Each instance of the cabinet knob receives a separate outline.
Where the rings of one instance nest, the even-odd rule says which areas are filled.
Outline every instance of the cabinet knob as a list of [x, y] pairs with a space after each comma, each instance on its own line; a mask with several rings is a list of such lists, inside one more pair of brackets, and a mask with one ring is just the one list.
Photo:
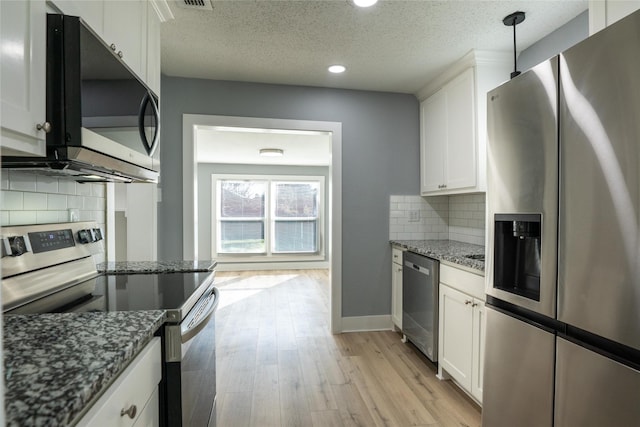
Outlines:
[[466, 300], [465, 302], [465, 306], [466, 305], [472, 304], [472, 301], [470, 300]]
[[49, 122], [45, 122], [41, 124], [39, 122], [36, 126], [36, 129], [39, 131], [45, 131], [43, 132], [48, 133], [50, 132], [52, 128], [50, 123]]
[[127, 409], [121, 409], [121, 417], [127, 415], [130, 419], [134, 419], [137, 413], [137, 409], [136, 405], [132, 405]]
[[475, 307], [479, 305], [477, 303], [473, 303], [472, 306], [473, 307]]
[[115, 52], [116, 50], [116, 45], [112, 43], [110, 46], [111, 50]]
[[123, 57], [123, 53], [122, 51], [118, 51], [117, 55], [118, 55], [119, 58], [122, 58]]

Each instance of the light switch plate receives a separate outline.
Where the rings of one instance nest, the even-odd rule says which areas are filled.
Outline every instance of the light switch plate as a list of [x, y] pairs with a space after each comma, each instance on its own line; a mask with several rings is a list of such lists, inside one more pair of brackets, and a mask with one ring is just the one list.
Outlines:
[[409, 213], [409, 222], [419, 222], [420, 220], [420, 211], [418, 210], [410, 210]]

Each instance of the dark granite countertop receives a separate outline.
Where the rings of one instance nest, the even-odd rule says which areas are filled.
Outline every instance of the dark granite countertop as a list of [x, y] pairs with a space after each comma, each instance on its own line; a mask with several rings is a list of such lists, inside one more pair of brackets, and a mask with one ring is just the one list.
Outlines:
[[28, 315], [4, 315], [4, 358], [6, 426], [58, 426], [72, 423], [94, 399], [101, 395], [147, 343], [165, 320], [165, 312], [159, 310], [101, 313], [63, 313]]
[[460, 266], [471, 269], [483, 274], [485, 267], [484, 259], [480, 260], [471, 258], [467, 256], [484, 255], [485, 251], [484, 246], [449, 240], [392, 240], [391, 243], [405, 248], [410, 251], [436, 259], [446, 264], [449, 263], [457, 267]]
[[145, 261], [105, 262], [97, 265], [98, 272], [111, 275], [116, 274], [137, 274], [160, 273], [189, 272], [204, 272], [212, 270], [216, 263], [212, 260], [199, 261], [181, 260], [177, 261]]

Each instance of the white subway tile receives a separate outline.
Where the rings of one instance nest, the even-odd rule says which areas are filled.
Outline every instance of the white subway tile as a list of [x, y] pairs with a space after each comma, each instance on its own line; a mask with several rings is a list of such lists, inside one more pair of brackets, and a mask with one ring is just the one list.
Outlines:
[[390, 218], [401, 218], [406, 216], [405, 211], [397, 210], [392, 210], [390, 213]]
[[83, 208], [84, 210], [88, 210], [95, 211], [100, 209], [99, 199], [95, 197], [83, 197]]
[[12, 190], [21, 191], [25, 191], [36, 192], [36, 180], [35, 176], [36, 175], [18, 171], [12, 170], [9, 173], [9, 188]]
[[91, 196], [92, 190], [91, 183], [77, 183], [76, 186], [76, 194], [78, 195], [87, 196]]
[[100, 197], [104, 198], [106, 193], [105, 188], [105, 184], [103, 183], [93, 183], [92, 186], [92, 195], [96, 197]]
[[53, 211], [58, 213], [58, 218], [57, 222], [69, 222], [70, 220], [70, 215], [68, 210], [63, 210], [59, 211]]
[[1, 171], [0, 169], [0, 189], [4, 190], [8, 190], [9, 188], [9, 171], [7, 170], [2, 169]]
[[58, 182], [58, 191], [60, 194], [75, 195], [76, 193], [76, 187], [77, 183], [75, 181], [68, 179], [64, 179], [60, 178]]
[[58, 179], [57, 178], [41, 175], [36, 175], [36, 188], [38, 192], [43, 193], [59, 193]]
[[49, 194], [47, 196], [47, 210], [62, 210], [67, 209], [67, 195]]
[[9, 214], [9, 225], [20, 225], [35, 224], [37, 220], [37, 211], [10, 211]]
[[47, 210], [47, 195], [43, 193], [36, 193], [25, 192], [23, 195], [23, 202], [24, 210]]
[[9, 211], [0, 211], [0, 225], [2, 226], [6, 226], [10, 225], [9, 222]]
[[51, 223], [55, 223], [58, 222], [59, 218], [58, 211], [37, 211], [36, 214], [36, 223], [41, 224]]
[[67, 208], [75, 208], [82, 209], [83, 207], [83, 197], [81, 196], [80, 196], [71, 195], [67, 196]]
[[99, 211], [95, 213], [95, 219], [98, 223], [103, 229], [103, 231], [105, 227], [104, 226], [106, 222], [106, 215], [105, 211]]
[[23, 197], [24, 193], [17, 191], [2, 191], [0, 194], [0, 205], [2, 210], [23, 210]]

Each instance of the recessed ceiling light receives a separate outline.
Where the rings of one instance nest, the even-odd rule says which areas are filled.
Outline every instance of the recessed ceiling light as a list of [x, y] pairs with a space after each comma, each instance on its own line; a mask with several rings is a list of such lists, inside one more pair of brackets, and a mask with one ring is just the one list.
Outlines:
[[378, 0], [353, 0], [355, 5], [361, 7], [369, 7], [377, 3]]
[[284, 151], [282, 149], [272, 148], [264, 148], [259, 150], [259, 152], [260, 156], [271, 157], [278, 157], [283, 156]]
[[346, 69], [344, 66], [340, 65], [333, 65], [328, 68], [328, 70], [329, 72], [338, 74], [346, 71]]

